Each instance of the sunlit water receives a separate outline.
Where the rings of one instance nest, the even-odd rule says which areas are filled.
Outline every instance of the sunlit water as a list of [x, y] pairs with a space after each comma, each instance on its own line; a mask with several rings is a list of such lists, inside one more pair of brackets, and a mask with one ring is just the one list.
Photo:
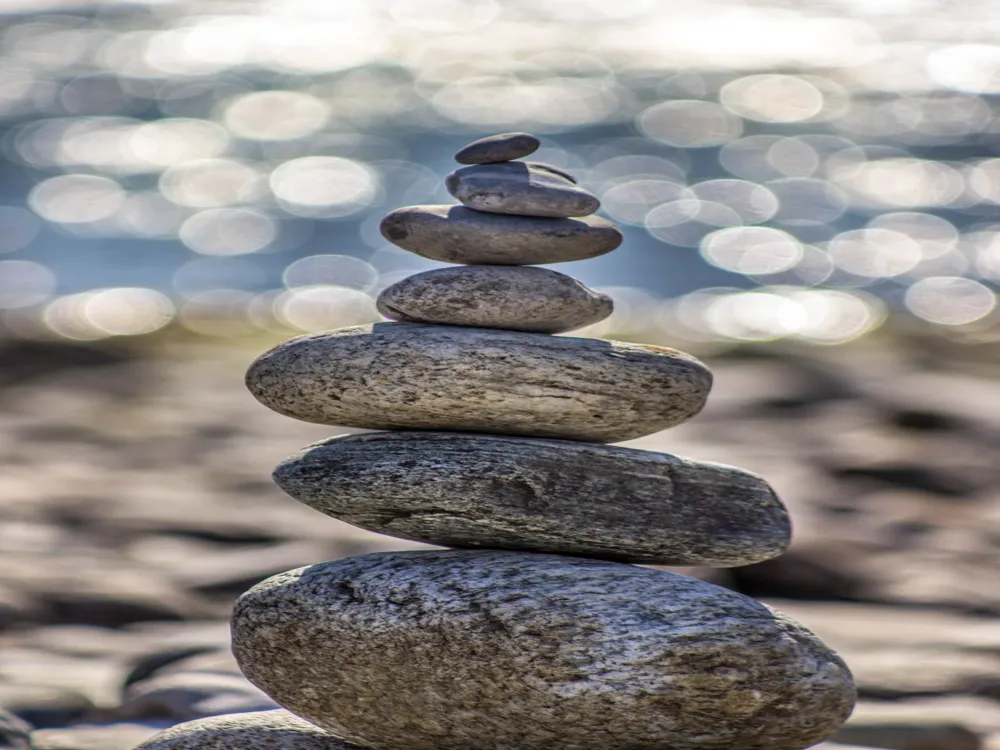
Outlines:
[[992, 3], [852, 0], [821, 3], [598, 0], [295, 0], [90, 3], [82, 0], [0, 0], [0, 118], [3, 176], [0, 182], [0, 319], [14, 332], [86, 339], [153, 331], [176, 319], [204, 334], [233, 335], [264, 329], [311, 330], [377, 318], [372, 300], [381, 288], [413, 272], [440, 265], [393, 247], [377, 231], [382, 214], [402, 204], [452, 202], [442, 186], [456, 148], [483, 134], [523, 128], [544, 137], [539, 158], [574, 171], [627, 233], [624, 246], [613, 254], [560, 268], [616, 297], [616, 315], [584, 333], [642, 332], [691, 339], [762, 340], [793, 337], [824, 344], [850, 340], [880, 325], [888, 311], [902, 311], [961, 336], [992, 329], [997, 319], [995, 287], [1000, 277], [1000, 45]]

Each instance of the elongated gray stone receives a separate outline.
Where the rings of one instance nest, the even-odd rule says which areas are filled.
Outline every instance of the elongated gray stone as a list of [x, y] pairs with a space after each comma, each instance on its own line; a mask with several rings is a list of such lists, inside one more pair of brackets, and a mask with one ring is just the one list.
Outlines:
[[181, 723], [160, 732], [138, 746], [134, 750], [363, 750], [282, 709], [268, 711], [227, 714]]
[[485, 212], [548, 217], [577, 217], [593, 214], [601, 205], [596, 196], [547, 168], [539, 168], [520, 162], [504, 162], [495, 164], [479, 164], [458, 169], [447, 176], [445, 182], [449, 193], [469, 208]]
[[786, 510], [767, 483], [757, 475], [732, 467], [692, 461], [661, 453], [577, 442], [440, 432], [391, 432], [341, 436], [309, 447], [278, 465], [272, 477], [290, 496], [326, 514], [371, 531], [442, 546], [495, 548], [559, 553], [638, 563], [721, 567], [746, 565], [778, 556], [788, 545], [791, 531]]
[[454, 155], [457, 162], [468, 165], [499, 162], [503, 162], [521, 158], [535, 152], [540, 147], [540, 142], [535, 136], [521, 132], [494, 135], [482, 138], [472, 142], [461, 149]]
[[452, 430], [563, 438], [595, 442], [615, 442], [639, 437], [681, 423], [702, 409], [711, 386], [711, 373], [698, 359], [669, 348], [609, 341], [487, 329], [400, 323], [379, 323], [296, 337], [280, 344], [260, 356], [247, 370], [246, 385], [256, 398], [274, 411], [310, 422], [376, 429]]
[[613, 301], [607, 295], [593, 291], [571, 277], [547, 269], [528, 267], [480, 265], [437, 269], [413, 275], [386, 288], [377, 299], [377, 308], [382, 315], [393, 320], [422, 323], [482, 327], [544, 333], [561, 333], [595, 323], [609, 316], [613, 310]]
[[799, 750], [829, 737], [850, 712], [855, 695], [850, 674], [842, 660], [806, 629], [754, 600], [718, 586], [667, 572], [580, 558], [497, 551], [385, 552], [318, 564], [273, 577], [245, 593], [236, 604], [233, 621], [233, 651], [246, 676], [289, 710], [351, 741], [381, 750], [651, 750]]
[[428, 258], [450, 263], [513, 265], [545, 264], [580, 260], [602, 255], [615, 249], [622, 242], [622, 233], [613, 223], [597, 215], [583, 217], [557, 219], [484, 213], [461, 206], [439, 205], [422, 205], [396, 209], [383, 218], [380, 228], [384, 237], [400, 247]]

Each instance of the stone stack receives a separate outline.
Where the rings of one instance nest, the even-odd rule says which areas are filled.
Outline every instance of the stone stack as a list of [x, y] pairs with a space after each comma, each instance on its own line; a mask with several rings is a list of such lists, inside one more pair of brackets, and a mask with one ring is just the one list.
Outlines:
[[597, 256], [615, 249], [622, 236], [612, 224], [594, 215], [599, 201], [558, 168], [524, 160], [539, 144], [528, 134], [507, 134], [479, 140], [456, 154], [463, 167], [448, 176], [446, 185], [462, 206], [414, 206], [389, 213], [382, 231], [395, 244], [427, 257], [467, 265], [421, 273], [384, 290], [377, 305], [395, 321], [297, 337], [263, 354], [249, 369], [246, 385], [262, 403], [281, 413], [306, 421], [388, 431], [335, 437], [309, 447], [277, 466], [275, 481], [291, 496], [324, 513], [370, 531], [459, 549], [381, 553], [322, 563], [272, 577], [240, 597], [233, 619], [234, 652], [246, 676], [286, 709], [345, 741], [376, 750], [798, 750], [828, 738], [850, 713], [855, 695], [850, 673], [841, 659], [803, 627], [750, 598], [696, 579], [630, 564], [737, 566], [769, 559], [785, 550], [791, 534], [786, 510], [763, 478], [735, 468], [609, 445], [669, 428], [699, 413], [711, 387], [711, 373], [692, 356], [661, 347], [549, 335], [600, 320], [611, 312], [611, 301], [563, 274], [530, 266]]

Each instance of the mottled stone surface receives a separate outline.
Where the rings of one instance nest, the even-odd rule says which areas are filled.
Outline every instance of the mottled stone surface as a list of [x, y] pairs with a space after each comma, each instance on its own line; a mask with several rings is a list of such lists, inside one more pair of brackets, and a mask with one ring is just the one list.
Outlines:
[[246, 675], [288, 709], [352, 741], [382, 750], [650, 750], [798, 750], [827, 738], [849, 715], [855, 691], [846, 665], [806, 629], [756, 601], [724, 588], [671, 573], [588, 559], [498, 551], [386, 552], [319, 564], [273, 577], [245, 593], [236, 604], [233, 622], [234, 653]]
[[396, 209], [383, 218], [380, 227], [383, 236], [396, 245], [428, 258], [451, 263], [513, 265], [547, 264], [585, 259], [602, 255], [618, 247], [622, 240], [622, 233], [613, 223], [600, 216], [556, 219], [492, 214], [452, 205], [422, 205]]
[[572, 439], [594, 442], [617, 442], [642, 436], [681, 423], [702, 409], [711, 386], [711, 373], [699, 360], [669, 348], [599, 340], [487, 329], [400, 323], [379, 323], [296, 337], [280, 344], [260, 356], [247, 370], [246, 386], [261, 403], [282, 414], [311, 422], [375, 429], [416, 429], [469, 431]]
[[479, 164], [458, 169], [447, 176], [445, 182], [449, 193], [469, 208], [485, 212], [548, 217], [577, 217], [592, 214], [599, 208], [600, 202], [593, 194], [547, 168], [534, 167], [522, 162], [504, 162], [496, 164]]
[[603, 320], [613, 312], [613, 301], [609, 296], [592, 290], [573, 278], [551, 270], [531, 267], [481, 265], [437, 269], [413, 275], [385, 289], [377, 300], [378, 311], [384, 316], [396, 321], [482, 327], [544, 333], [562, 333]]
[[170, 727], [138, 746], [136, 750], [351, 750], [357, 747], [332, 735], [320, 728], [284, 710], [229, 714], [192, 721]]
[[458, 163], [469, 165], [509, 161], [527, 156], [536, 151], [540, 147], [540, 142], [535, 136], [520, 132], [493, 135], [476, 140], [462, 148], [455, 155], [455, 159]]
[[790, 525], [786, 510], [763, 478], [733, 467], [698, 462], [654, 452], [573, 442], [457, 433], [391, 432], [341, 436], [311, 446], [277, 466], [273, 479], [286, 493], [323, 513], [375, 532], [444, 546], [496, 548], [548, 552], [641, 563], [727, 567], [754, 563], [780, 554], [790, 541]]

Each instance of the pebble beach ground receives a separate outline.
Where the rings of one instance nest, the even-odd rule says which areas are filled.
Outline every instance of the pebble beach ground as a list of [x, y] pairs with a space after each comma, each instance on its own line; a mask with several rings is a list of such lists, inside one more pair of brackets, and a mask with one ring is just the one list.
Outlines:
[[[34, 750], [128, 750], [161, 728], [184, 720], [275, 706], [241, 677], [228, 651], [228, 618], [235, 597], [266, 576], [305, 564], [367, 552], [421, 547], [356, 529], [290, 500], [268, 478], [273, 466], [306, 444], [339, 431], [284, 418], [258, 405], [241, 384], [245, 367], [273, 341], [222, 343], [159, 341], [127, 346], [8, 341], [0, 345], [0, 704], [32, 724]], [[857, 677], [862, 701], [837, 742], [903, 750], [1000, 749], [1000, 469], [995, 452], [1000, 439], [1000, 367], [968, 348], [922, 341], [918, 346], [888, 336], [832, 349], [760, 348], [702, 354], [717, 376], [705, 413], [681, 426], [626, 445], [739, 466], [766, 476], [787, 504], [796, 527], [793, 547], [781, 558], [739, 569], [686, 571], [762, 599], [808, 626], [843, 655]], [[24, 748], [17, 729], [0, 727], [0, 747]]]

